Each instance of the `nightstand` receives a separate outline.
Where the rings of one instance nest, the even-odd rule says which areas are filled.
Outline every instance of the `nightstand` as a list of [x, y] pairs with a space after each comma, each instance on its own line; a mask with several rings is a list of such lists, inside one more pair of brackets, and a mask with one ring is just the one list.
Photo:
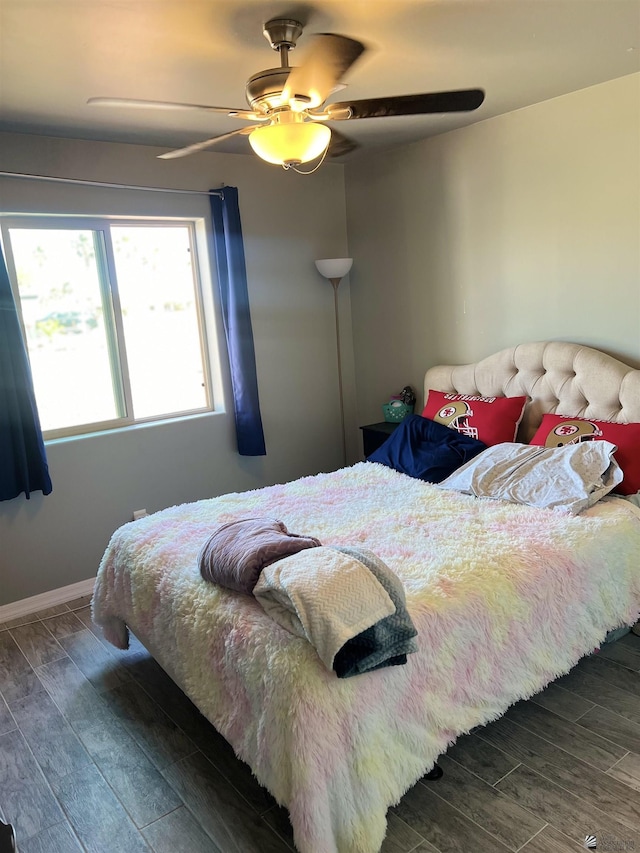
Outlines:
[[385, 422], [381, 422], [360, 427], [363, 435], [363, 446], [365, 458], [371, 454], [386, 441], [399, 425], [399, 423]]

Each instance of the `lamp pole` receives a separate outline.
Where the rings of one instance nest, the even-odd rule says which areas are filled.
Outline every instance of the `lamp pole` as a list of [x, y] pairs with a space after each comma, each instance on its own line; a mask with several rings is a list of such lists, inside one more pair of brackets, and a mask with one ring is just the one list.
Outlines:
[[344, 404], [343, 380], [342, 373], [339, 315], [338, 296], [338, 287], [342, 279], [350, 271], [353, 261], [349, 258], [340, 258], [336, 259], [325, 259], [316, 261], [316, 266], [319, 272], [331, 282], [334, 294], [334, 308], [336, 335], [336, 342], [338, 377], [342, 442], [342, 450], [343, 466], [347, 465], [347, 449]]
[[338, 287], [342, 277], [332, 277], [328, 279], [332, 285], [334, 293], [334, 306], [336, 333], [336, 339], [337, 359], [340, 407], [343, 455], [343, 463], [346, 467], [347, 461], [346, 434], [345, 425], [343, 384], [341, 358], [340, 332], [339, 323], [338, 298]]

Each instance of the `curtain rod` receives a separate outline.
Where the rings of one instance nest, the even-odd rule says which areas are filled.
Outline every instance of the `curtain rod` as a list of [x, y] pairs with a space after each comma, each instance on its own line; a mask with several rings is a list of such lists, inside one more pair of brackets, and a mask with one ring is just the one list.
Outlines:
[[0, 177], [18, 178], [70, 184], [101, 187], [106, 188], [115, 188], [131, 190], [138, 190], [156, 192], [186, 194], [205, 195], [209, 196], [214, 195], [224, 199], [224, 193], [222, 189], [208, 191], [165, 188], [131, 185], [75, 179], [20, 173], [0, 171]]

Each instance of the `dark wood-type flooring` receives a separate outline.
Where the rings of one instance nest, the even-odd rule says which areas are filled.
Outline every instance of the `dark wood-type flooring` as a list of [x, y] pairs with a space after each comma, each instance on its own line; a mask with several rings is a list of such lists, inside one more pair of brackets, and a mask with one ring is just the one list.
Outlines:
[[[256, 783], [249, 770], [135, 639], [128, 653], [111, 648], [91, 622], [87, 598], [79, 600], [0, 626], [0, 815], [17, 829], [19, 853], [142, 853], [290, 853], [294, 848], [287, 813]], [[596, 835], [598, 850], [640, 850], [640, 637], [629, 634], [582, 662], [531, 700], [514, 705], [503, 718], [460, 739], [440, 760], [445, 776], [436, 782], [419, 781], [389, 813], [389, 827], [382, 853], [566, 853], [584, 850], [585, 835]]]

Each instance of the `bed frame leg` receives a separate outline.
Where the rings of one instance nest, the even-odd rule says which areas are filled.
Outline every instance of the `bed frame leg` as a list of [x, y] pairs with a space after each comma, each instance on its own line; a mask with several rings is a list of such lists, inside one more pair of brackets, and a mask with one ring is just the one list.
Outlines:
[[435, 764], [431, 771], [426, 774], [424, 778], [430, 781], [437, 780], [443, 776], [443, 771], [441, 767], [437, 764]]
[[16, 849], [15, 835], [14, 830], [11, 824], [6, 824], [0, 820], [0, 853], [15, 853]]

